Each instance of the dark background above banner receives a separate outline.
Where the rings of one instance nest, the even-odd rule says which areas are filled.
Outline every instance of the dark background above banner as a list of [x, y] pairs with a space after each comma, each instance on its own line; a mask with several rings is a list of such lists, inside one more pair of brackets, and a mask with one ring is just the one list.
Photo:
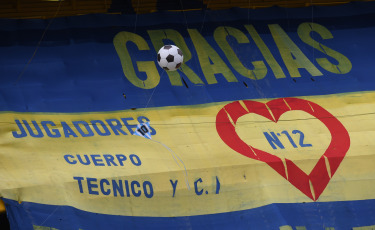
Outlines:
[[173, 10], [171, 11], [192, 10], [201, 10], [210, 9], [214, 10], [221, 9], [227, 9], [235, 7], [256, 9], [277, 6], [289, 8], [294, 7], [321, 6], [345, 4], [349, 1], [341, 0], [289, 0], [285, 1], [273, 0], [266, 1], [262, 0], [239, 0], [235, 1], [231, 0], [86, 0], [84, 1], [78, 0], [3, 0], [0, 3], [0, 18], [46, 18], [79, 15], [103, 13], [122, 14], [136, 14], [152, 13], [158, 11]]

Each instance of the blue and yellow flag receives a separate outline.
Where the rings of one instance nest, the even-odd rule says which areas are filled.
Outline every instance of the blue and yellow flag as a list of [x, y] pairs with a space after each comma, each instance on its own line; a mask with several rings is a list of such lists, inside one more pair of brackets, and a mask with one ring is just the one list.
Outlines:
[[[375, 47], [375, 2], [310, 8], [272, 8], [253, 10], [235, 8], [215, 11], [162, 12], [140, 15], [89, 15], [54, 19], [51, 24], [44, 20], [0, 20], [0, 77], [1, 81], [0, 100], [0, 194], [4, 201], [11, 227], [15, 229], [253, 229], [309, 230], [375, 229]], [[182, 50], [184, 62], [177, 71], [166, 71], [158, 66], [157, 52], [165, 44], [174, 44]]]

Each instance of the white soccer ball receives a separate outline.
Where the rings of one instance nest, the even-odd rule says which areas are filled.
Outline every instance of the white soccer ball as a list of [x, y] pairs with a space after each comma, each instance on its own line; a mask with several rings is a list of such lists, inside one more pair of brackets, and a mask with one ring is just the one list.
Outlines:
[[181, 50], [176, 46], [172, 45], [164, 45], [159, 51], [157, 55], [157, 59], [159, 66], [165, 70], [170, 71], [174, 71], [178, 69], [181, 65], [183, 62], [183, 54]]

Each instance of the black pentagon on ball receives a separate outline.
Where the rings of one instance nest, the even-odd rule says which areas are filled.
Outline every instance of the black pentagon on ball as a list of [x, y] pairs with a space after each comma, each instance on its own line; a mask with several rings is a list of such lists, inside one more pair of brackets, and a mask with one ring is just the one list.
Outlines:
[[178, 63], [176, 66], [176, 69], [180, 68], [181, 64], [182, 63]]
[[183, 54], [181, 50], [179, 49], [177, 49], [178, 54], [181, 56], [183, 56]]
[[161, 58], [160, 53], [159, 54], [158, 52], [157, 57], [158, 62], [160, 62]]
[[163, 67], [164, 70], [169, 70], [169, 68], [167, 67]]
[[170, 45], [166, 45], [165, 44], [164, 49], [168, 50], [173, 47]]
[[173, 62], [174, 60], [174, 56], [169, 54], [166, 58], [167, 61], [169, 62]]

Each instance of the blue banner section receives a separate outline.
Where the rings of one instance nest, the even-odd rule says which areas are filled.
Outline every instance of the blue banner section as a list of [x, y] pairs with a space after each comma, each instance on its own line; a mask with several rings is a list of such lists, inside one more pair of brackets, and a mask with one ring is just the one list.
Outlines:
[[[294, 229], [319, 230], [328, 230], [354, 229], [357, 227], [370, 226], [375, 225], [375, 200], [352, 201], [340, 202], [322, 202], [291, 204], [271, 204], [266, 206], [253, 209], [234, 212], [196, 216], [176, 217], [131, 217], [125, 216], [107, 215], [83, 211], [69, 206], [57, 206], [40, 204], [25, 202], [21, 204], [12, 200], [4, 199], [6, 206], [12, 229], [32, 229], [36, 226], [40, 226], [49, 227], [57, 229], [260, 229], [265, 230], [286, 229]], [[291, 228], [284, 228], [289, 225]], [[28, 221], [33, 220], [33, 224]]]
[[[0, 110], [25, 112], [75, 112], [108, 111], [149, 107], [197, 104], [244, 99], [333, 94], [360, 91], [370, 91], [375, 89], [374, 67], [375, 7], [374, 1], [339, 6], [287, 9], [277, 7], [259, 10], [236, 9], [216, 11], [162, 12], [144, 15], [92, 15], [53, 19], [44, 37], [41, 37], [50, 20], [0, 20], [0, 76], [2, 83], [0, 87]], [[185, 56], [185, 65], [175, 73], [167, 73], [158, 66], [156, 55], [162, 43], [167, 44], [178, 43]]]

